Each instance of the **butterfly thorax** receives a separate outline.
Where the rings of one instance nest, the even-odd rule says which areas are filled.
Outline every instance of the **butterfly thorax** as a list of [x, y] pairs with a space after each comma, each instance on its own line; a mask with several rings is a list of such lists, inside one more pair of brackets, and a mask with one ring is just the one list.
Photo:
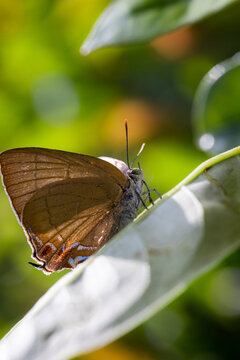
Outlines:
[[139, 208], [143, 185], [143, 178], [144, 176], [142, 170], [137, 168], [135, 169], [128, 169], [126, 174], [127, 178], [127, 185], [125, 189], [123, 189], [123, 195], [120, 203], [118, 207], [118, 212], [117, 216], [119, 220], [119, 230], [125, 226], [129, 223], [133, 221], [137, 214]]
[[120, 203], [117, 205], [115, 213], [116, 222], [119, 228], [118, 231], [129, 223], [136, 217], [139, 207], [140, 203], [140, 199], [142, 192], [144, 176], [143, 171], [139, 168], [129, 168], [127, 164], [120, 160], [114, 158], [106, 157], [101, 157], [99, 158], [110, 163], [115, 166], [126, 176], [127, 180], [127, 185], [123, 190], [123, 194]]

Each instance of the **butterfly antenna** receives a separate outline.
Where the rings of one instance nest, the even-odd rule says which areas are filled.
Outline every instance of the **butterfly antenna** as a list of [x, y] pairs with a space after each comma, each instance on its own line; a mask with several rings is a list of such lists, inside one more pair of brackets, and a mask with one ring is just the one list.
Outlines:
[[[133, 165], [138, 156], [140, 155], [143, 150], [145, 146], [145, 143], [143, 143], [139, 151], [133, 160], [130, 167], [131, 169]], [[138, 164], [139, 166], [139, 163]], [[140, 166], [139, 167], [140, 169]]]
[[126, 150], [127, 162], [128, 168], [130, 168], [129, 163], [129, 159], [128, 144], [128, 129], [127, 120], [126, 118], [124, 122], [125, 124], [126, 140]]

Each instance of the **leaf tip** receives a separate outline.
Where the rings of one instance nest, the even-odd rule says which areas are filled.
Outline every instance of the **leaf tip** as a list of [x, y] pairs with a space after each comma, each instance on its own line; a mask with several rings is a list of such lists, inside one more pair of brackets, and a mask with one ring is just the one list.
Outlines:
[[91, 50], [89, 50], [89, 48], [87, 44], [85, 44], [85, 41], [81, 47], [80, 47], [79, 51], [81, 55], [86, 56], [90, 54]]

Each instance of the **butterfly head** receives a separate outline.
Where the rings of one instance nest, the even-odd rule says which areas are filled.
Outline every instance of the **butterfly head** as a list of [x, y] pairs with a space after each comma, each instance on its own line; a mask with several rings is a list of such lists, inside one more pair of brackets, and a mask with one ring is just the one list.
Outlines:
[[132, 179], [135, 184], [140, 186], [140, 184], [142, 184], [143, 179], [144, 181], [144, 176], [143, 172], [140, 167], [138, 168], [129, 168], [127, 171], [127, 173], [128, 177]]

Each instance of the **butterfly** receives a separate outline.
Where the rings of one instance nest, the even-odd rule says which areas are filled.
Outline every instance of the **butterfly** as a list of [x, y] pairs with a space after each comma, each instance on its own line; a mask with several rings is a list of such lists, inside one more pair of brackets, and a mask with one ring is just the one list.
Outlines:
[[[143, 185], [147, 189], [146, 194], [150, 202], [154, 203], [149, 193], [154, 190], [160, 196], [156, 189], [150, 190], [144, 180], [144, 174], [140, 167], [134, 168], [129, 165], [128, 154], [128, 135], [127, 122], [125, 121], [127, 152], [127, 164], [120, 160], [106, 157], [95, 158], [91, 156], [57, 150], [41, 148], [18, 148], [5, 151], [0, 154], [0, 163], [3, 185], [20, 224], [24, 230], [32, 250], [32, 256], [38, 263], [29, 263], [47, 274], [64, 269], [73, 269], [103, 246], [110, 238], [135, 218], [138, 210], [141, 205], [147, 208], [143, 198]], [[143, 150], [144, 144], [137, 155]]]

